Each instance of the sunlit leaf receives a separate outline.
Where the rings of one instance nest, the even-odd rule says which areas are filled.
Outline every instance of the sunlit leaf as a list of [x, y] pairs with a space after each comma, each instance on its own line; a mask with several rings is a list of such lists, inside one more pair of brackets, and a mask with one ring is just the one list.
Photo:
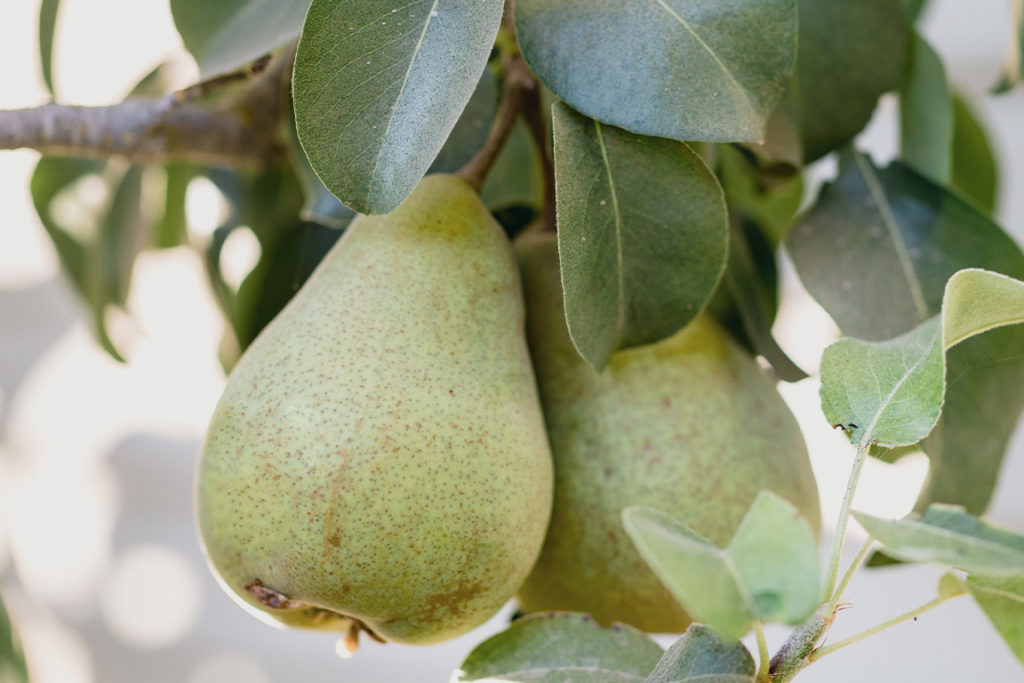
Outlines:
[[971, 575], [966, 582], [967, 588], [975, 600], [985, 613], [1016, 657], [1024, 665], [1024, 575], [1008, 577], [987, 577]]

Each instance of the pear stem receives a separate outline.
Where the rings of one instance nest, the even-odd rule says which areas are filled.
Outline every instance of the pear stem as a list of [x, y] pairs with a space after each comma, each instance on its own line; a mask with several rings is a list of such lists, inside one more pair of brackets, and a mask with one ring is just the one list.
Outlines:
[[851, 472], [837, 522], [825, 582], [825, 595], [831, 596], [827, 611], [834, 611], [839, 599], [839, 595], [833, 592], [835, 588], [853, 498], [866, 457], [871, 445], [868, 440], [858, 446]]
[[468, 163], [455, 174], [473, 187], [477, 192], [481, 190], [483, 183], [505, 144], [520, 113], [526, 91], [536, 88], [536, 84], [525, 63], [521, 57], [511, 57], [505, 61], [505, 78], [501, 100], [492, 128], [482, 148]]
[[813, 651], [808, 657], [808, 662], [814, 662], [828, 654], [876, 634], [889, 628], [914, 618], [961, 594], [949, 595], [939, 596], [919, 607], [854, 635], [839, 641], [831, 645], [819, 648]]

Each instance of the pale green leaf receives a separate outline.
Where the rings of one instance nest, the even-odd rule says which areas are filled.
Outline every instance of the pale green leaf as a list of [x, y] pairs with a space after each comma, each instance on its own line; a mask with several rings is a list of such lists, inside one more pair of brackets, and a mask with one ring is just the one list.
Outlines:
[[961, 576], [954, 572], [946, 572], [940, 579], [937, 590], [938, 597], [947, 598], [955, 597], [966, 593], [968, 589], [965, 581]]
[[739, 639], [749, 630], [754, 619], [748, 599], [743, 594], [738, 576], [723, 552], [672, 517], [655, 509], [636, 506], [630, 506], [623, 511], [624, 526], [637, 548], [641, 556], [663, 583], [696, 621], [707, 624], [727, 639]]
[[644, 559], [695, 620], [706, 624], [728, 639], [736, 639], [745, 634], [754, 620], [800, 623], [815, 610], [820, 601], [819, 561], [814, 533], [809, 524], [791, 504], [771, 492], [762, 491], [755, 500], [729, 544], [724, 550], [716, 547], [679, 521], [655, 509], [643, 507], [628, 507], [623, 514], [624, 526]]
[[886, 342], [871, 342], [848, 338], [840, 340], [826, 349], [821, 366], [821, 395], [823, 412], [829, 421], [843, 428], [855, 444], [873, 443], [890, 448], [915, 444], [931, 432], [942, 410], [945, 388], [945, 353], [968, 338], [995, 328], [1024, 322], [1024, 283], [997, 273], [976, 269], [965, 269], [952, 276], [946, 285], [942, 313], [912, 331]]
[[759, 141], [793, 67], [796, 49], [796, 9], [794, 0], [520, 0], [515, 3], [516, 30], [525, 60], [542, 81], [571, 106], [589, 116], [637, 133], [686, 140]]
[[967, 588], [972, 596], [988, 617], [1016, 657], [1024, 664], [1024, 575], [1009, 577], [985, 577], [971, 575], [966, 582]]
[[939, 184], [948, 184], [951, 178], [954, 129], [954, 109], [944, 67], [940, 57], [926, 41], [915, 32], [913, 36], [909, 74], [900, 92], [900, 125], [901, 157], [910, 167]]
[[645, 683], [754, 683], [755, 663], [746, 648], [739, 641], [724, 641], [708, 628], [699, 624], [692, 624], [680, 639], [668, 649]]
[[1010, 0], [1012, 33], [1008, 48], [1003, 76], [994, 92], [1000, 93], [1008, 91], [1017, 86], [1024, 78], [1024, 0]]
[[554, 107], [554, 139], [559, 249], [568, 326], [574, 343], [583, 357], [600, 370], [615, 350], [651, 343], [672, 335], [698, 314], [719, 281], [725, 265], [728, 236], [726, 209], [720, 186], [700, 158], [681, 142], [639, 136], [582, 116], [560, 103]]
[[465, 108], [484, 69], [501, 19], [502, 0], [417, 0], [411, 4], [394, 0], [314, 0], [306, 18], [296, 57], [293, 88], [297, 132], [313, 168], [330, 191], [356, 212], [375, 214], [391, 212], [405, 199], [429, 168]]
[[531, 683], [642, 683], [661, 658], [662, 649], [644, 634], [626, 625], [616, 624], [610, 628], [603, 628], [587, 615], [567, 613], [533, 614], [513, 622], [509, 628], [478, 645], [469, 655], [452, 677], [452, 683], [475, 681], [493, 681]]
[[1007, 576], [1024, 574], [1024, 535], [995, 526], [965, 512], [962, 507], [934, 504], [922, 515], [913, 514], [901, 520], [886, 520], [858, 512], [853, 513], [856, 518], [872, 536], [881, 543], [886, 554], [908, 562], [935, 563], [966, 571], [979, 576]]
[[299, 35], [310, 0], [170, 0], [174, 21], [186, 47], [196, 60], [203, 78], [237, 69], [296, 39]]

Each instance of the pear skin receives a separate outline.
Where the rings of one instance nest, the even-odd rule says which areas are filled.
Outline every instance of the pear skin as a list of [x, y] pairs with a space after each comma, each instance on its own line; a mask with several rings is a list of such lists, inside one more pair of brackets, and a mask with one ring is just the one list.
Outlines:
[[455, 176], [430, 176], [391, 215], [357, 217], [297, 295], [252, 344], [233, 371], [211, 421], [198, 469], [197, 517], [205, 552], [223, 584], [247, 605], [281, 623], [299, 627], [346, 632], [350, 641], [363, 629], [378, 639], [411, 644], [431, 644], [462, 634], [487, 620], [515, 593], [537, 558], [549, 519], [552, 497], [552, 463], [524, 334], [524, 315], [518, 270], [506, 236], [468, 185]]
[[817, 491], [800, 429], [769, 378], [709, 315], [701, 315], [676, 335], [653, 345], [617, 352], [601, 374], [581, 358], [571, 342], [564, 317], [556, 240], [552, 233], [525, 234], [515, 245], [523, 275], [528, 314], [527, 331], [555, 462], [555, 503], [548, 535], [538, 563], [518, 593], [524, 611], [563, 610], [590, 612], [599, 623], [624, 622], [648, 632], [683, 632], [691, 620], [640, 557], [621, 525], [621, 510], [630, 505], [648, 505], [677, 517], [720, 548], [728, 542], [759, 490], [768, 488], [795, 504], [817, 529], [820, 523]]

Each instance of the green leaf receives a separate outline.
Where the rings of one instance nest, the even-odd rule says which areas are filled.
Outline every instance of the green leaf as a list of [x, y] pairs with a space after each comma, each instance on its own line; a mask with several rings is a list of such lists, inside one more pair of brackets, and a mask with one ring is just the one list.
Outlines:
[[978, 116], [972, 109], [967, 99], [962, 96], [954, 96], [954, 128], [952, 158], [952, 188], [986, 214], [991, 215], [995, 210], [998, 187], [998, 168], [990, 140]]
[[965, 580], [959, 575], [953, 572], [946, 572], [940, 579], [937, 590], [938, 597], [946, 598], [950, 598], [965, 594], [968, 589]]
[[636, 506], [627, 507], [623, 513], [624, 526], [646, 562], [695, 620], [706, 624], [728, 639], [738, 639], [748, 631], [754, 620], [800, 623], [814, 611], [820, 601], [819, 559], [813, 530], [792, 505], [771, 492], [762, 491], [755, 500], [726, 549], [720, 550], [681, 522], [655, 509]]
[[888, 448], [917, 443], [932, 430], [941, 412], [944, 393], [944, 356], [941, 340], [940, 320], [936, 317], [913, 330], [886, 342], [872, 342], [849, 338], [842, 339], [829, 346], [824, 352], [820, 369], [822, 410], [829, 422], [845, 430], [854, 444], [876, 443]]
[[909, 75], [901, 90], [900, 106], [901, 157], [907, 164], [926, 177], [939, 184], [946, 185], [951, 180], [954, 130], [954, 115], [952, 98], [941, 59], [931, 46], [918, 34], [914, 31], [912, 45]]
[[27, 666], [19, 639], [15, 631], [2, 601], [0, 601], [0, 680], [4, 683], [28, 683], [29, 679]]
[[930, 320], [910, 332], [885, 342], [870, 342], [848, 338], [832, 344], [824, 353], [821, 368], [821, 394], [823, 411], [830, 422], [843, 427], [855, 444], [875, 443], [890, 448], [914, 444], [929, 434], [937, 421], [942, 408], [945, 391], [945, 352], [968, 338], [996, 328], [1024, 322], [1024, 283], [997, 273], [975, 269], [966, 269], [955, 274], [946, 285], [941, 316]]
[[886, 520], [858, 512], [853, 513], [856, 518], [872, 536], [880, 542], [888, 555], [910, 562], [941, 564], [982, 576], [1024, 576], [1024, 535], [995, 526], [965, 512], [962, 507], [934, 503], [923, 515], [913, 514], [901, 520]]
[[996, 93], [1006, 92], [1017, 86], [1024, 78], [1024, 2], [1020, 0], [1011, 0], [1010, 4], [1012, 17], [1013, 34], [1011, 38], [1003, 77], [995, 89]]
[[905, 75], [910, 43], [910, 24], [898, 0], [799, 0], [799, 53], [796, 70], [796, 95], [806, 162], [810, 162], [845, 144], [864, 128], [870, 119], [880, 95], [899, 87]]
[[662, 656], [662, 649], [644, 634], [626, 625], [616, 624], [610, 629], [602, 628], [587, 615], [566, 613], [534, 614], [517, 620], [507, 629], [483, 642], [472, 651], [452, 678], [453, 683], [473, 681], [498, 681], [540, 683], [614, 683], [643, 682]]
[[1009, 577], [985, 577], [971, 575], [966, 582], [967, 588], [972, 596], [988, 617], [1016, 657], [1024, 664], [1024, 575]]
[[163, 210], [158, 219], [153, 245], [157, 248], [172, 248], [188, 243], [186, 207], [187, 188], [191, 180], [200, 173], [199, 169], [188, 164], [175, 162], [166, 165], [162, 168], [164, 183]]
[[754, 683], [755, 663], [746, 648], [739, 641], [724, 641], [711, 630], [701, 624], [691, 624], [683, 636], [670, 647], [645, 683]]
[[520, 119], [514, 126], [510, 136], [485, 181], [481, 193], [481, 199], [493, 211], [517, 205], [529, 206], [539, 211], [543, 208], [545, 185], [543, 161], [526, 124]]
[[174, 21], [186, 47], [195, 59], [204, 78], [237, 69], [290, 42], [299, 36], [310, 0], [171, 0], [170, 4]]
[[51, 96], [55, 95], [53, 79], [53, 49], [56, 26], [61, 0], [42, 0], [40, 4], [38, 28], [39, 51], [41, 72], [44, 83]]
[[472, 159], [483, 146], [489, 134], [497, 112], [500, 92], [492, 69], [489, 67], [484, 69], [469, 100], [441, 150], [429, 168], [428, 173], [452, 173], [460, 169]]
[[361, 213], [386, 213], [398, 207], [429, 168], [465, 108], [484, 69], [501, 20], [502, 0], [418, 0], [412, 4], [391, 0], [314, 0], [306, 18], [296, 57], [293, 84], [296, 123], [300, 140], [318, 177], [344, 204]]
[[823, 189], [815, 206], [790, 234], [787, 245], [803, 283], [848, 336], [880, 341], [908, 331], [939, 312], [946, 280], [963, 268], [984, 268], [1024, 280], [1024, 253], [1000, 227], [958, 196], [924, 178], [905, 165], [897, 163], [879, 171], [868, 158], [852, 150], [842, 154], [839, 177]]
[[683, 143], [635, 135], [582, 116], [562, 104], [555, 105], [553, 117], [559, 249], [569, 334], [583, 357], [600, 370], [614, 351], [660, 340], [679, 330], [699, 313], [720, 279], [726, 260], [728, 233], [726, 210], [721, 188], [702, 160]]
[[544, 83], [570, 105], [589, 116], [637, 133], [685, 140], [761, 141], [769, 118], [793, 68], [796, 43], [795, 0], [520, 0], [515, 3], [515, 18], [518, 40], [527, 63]]
[[[148, 226], [142, 215], [142, 167], [109, 164], [99, 161], [45, 157], [36, 166], [30, 185], [35, 208], [56, 249], [61, 264], [75, 288], [90, 310], [94, 332], [103, 348], [118, 361], [125, 360], [109, 335], [105, 318], [109, 307], [124, 308], [134, 262], [140, 250], [149, 243]], [[98, 205], [91, 205], [74, 184], [86, 176], [97, 176], [95, 186], [108, 194]], [[64, 207], [62, 214], [55, 211], [55, 201], [62, 198]]]
[[929, 0], [900, 0], [908, 17], [912, 20], [916, 20], [927, 6]]

